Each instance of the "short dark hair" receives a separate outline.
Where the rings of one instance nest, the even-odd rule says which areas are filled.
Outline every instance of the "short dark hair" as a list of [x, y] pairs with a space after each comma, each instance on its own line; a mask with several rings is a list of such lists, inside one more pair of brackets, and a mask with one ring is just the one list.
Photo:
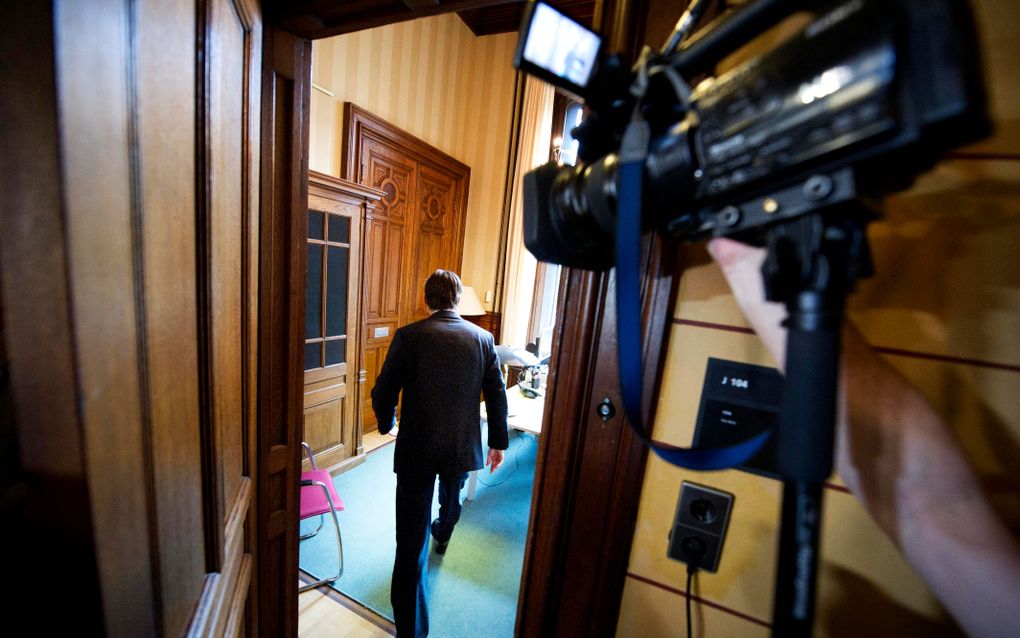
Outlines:
[[424, 290], [425, 301], [430, 310], [447, 310], [455, 308], [459, 302], [463, 288], [461, 281], [457, 274], [451, 271], [436, 269], [429, 277], [425, 283]]

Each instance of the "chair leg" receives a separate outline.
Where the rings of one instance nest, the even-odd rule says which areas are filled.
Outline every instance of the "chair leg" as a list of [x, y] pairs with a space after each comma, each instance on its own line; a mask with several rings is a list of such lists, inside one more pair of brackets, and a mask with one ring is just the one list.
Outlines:
[[319, 514], [319, 523], [317, 528], [312, 532], [299, 536], [299, 540], [304, 540], [312, 537], [316, 535], [322, 528], [324, 519], [324, 515]]
[[313, 589], [325, 584], [333, 583], [341, 577], [343, 573], [344, 564], [343, 557], [342, 540], [337, 512], [333, 501], [325, 484], [316, 480], [315, 484], [321, 487], [330, 506], [330, 511], [333, 518], [337, 537], [338, 549], [339, 570], [335, 576], [321, 579], [312, 583], [299, 587], [298, 592], [299, 593]]

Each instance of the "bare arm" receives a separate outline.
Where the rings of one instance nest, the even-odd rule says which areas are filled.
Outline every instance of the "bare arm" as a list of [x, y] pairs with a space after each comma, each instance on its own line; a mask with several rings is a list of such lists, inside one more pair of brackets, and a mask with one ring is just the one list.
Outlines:
[[[965, 630], [976, 636], [1012, 636], [1020, 625], [1020, 546], [992, 509], [952, 433], [918, 391], [876, 353], [849, 323], [844, 331], [836, 463], [839, 474]], [[760, 271], [765, 251], [718, 238], [709, 243], [709, 251], [719, 264], [742, 310], [780, 367], [785, 358], [786, 330], [779, 325], [787, 313], [780, 304], [765, 302]]]

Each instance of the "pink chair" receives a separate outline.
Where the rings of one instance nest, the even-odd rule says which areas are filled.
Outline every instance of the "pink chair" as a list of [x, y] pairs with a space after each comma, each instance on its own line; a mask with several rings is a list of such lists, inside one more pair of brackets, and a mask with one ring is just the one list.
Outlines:
[[298, 593], [334, 582], [342, 576], [344, 566], [341, 535], [337, 512], [346, 509], [343, 502], [336, 491], [329, 471], [317, 469], [309, 444], [302, 442], [303, 447], [307, 453], [313, 470], [301, 473], [300, 492], [300, 521], [319, 515], [319, 524], [315, 531], [299, 536], [300, 541], [316, 535], [322, 529], [324, 514], [330, 513], [334, 521], [337, 538], [339, 569], [337, 574], [300, 587]]

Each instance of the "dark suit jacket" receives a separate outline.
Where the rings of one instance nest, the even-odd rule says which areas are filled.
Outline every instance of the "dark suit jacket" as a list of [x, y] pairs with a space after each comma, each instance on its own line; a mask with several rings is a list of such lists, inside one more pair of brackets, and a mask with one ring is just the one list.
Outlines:
[[508, 446], [507, 407], [505, 387], [491, 334], [463, 319], [453, 310], [434, 312], [430, 317], [398, 329], [372, 392], [372, 403], [381, 433], [386, 433], [393, 427], [398, 395], [403, 390], [402, 411], [394, 458], [394, 471], [398, 473], [429, 474], [454, 474], [480, 469], [484, 466], [478, 396], [484, 395], [488, 419], [488, 448], [505, 450]]

